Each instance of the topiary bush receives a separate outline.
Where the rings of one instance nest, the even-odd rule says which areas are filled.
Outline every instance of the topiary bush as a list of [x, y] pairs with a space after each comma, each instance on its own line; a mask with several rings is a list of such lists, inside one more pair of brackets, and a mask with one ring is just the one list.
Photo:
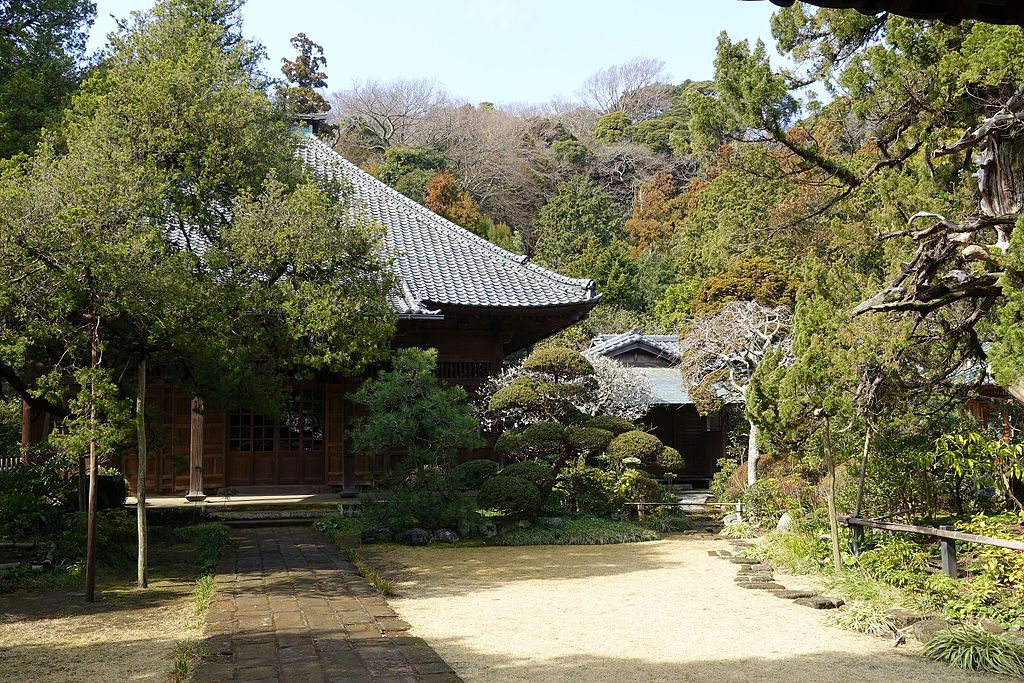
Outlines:
[[682, 470], [685, 465], [683, 458], [677, 449], [671, 447], [665, 446], [658, 454], [655, 459], [655, 464], [659, 467], [665, 470], [674, 471]]
[[523, 363], [523, 369], [530, 372], [536, 372], [549, 375], [558, 380], [570, 380], [593, 375], [594, 371], [592, 364], [580, 353], [574, 350], [562, 347], [547, 347], [535, 350]]
[[540, 422], [519, 431], [518, 451], [514, 454], [520, 457], [545, 457], [560, 454], [564, 451], [566, 442], [566, 429], [561, 425], [555, 422]]
[[605, 451], [614, 437], [614, 434], [608, 430], [588, 426], [580, 428], [571, 428], [567, 430], [567, 439], [571, 447], [579, 453], [588, 455]]
[[664, 447], [660, 439], [643, 431], [635, 429], [621, 434], [613, 439], [608, 446], [606, 453], [609, 463], [616, 467], [621, 467], [627, 459], [637, 459], [642, 465], [651, 462]]
[[523, 376], [515, 379], [508, 385], [495, 391], [487, 405], [488, 411], [498, 413], [508, 411], [516, 411], [525, 412], [535, 409], [540, 400], [537, 390], [538, 381], [531, 377]]
[[478, 490], [487, 480], [496, 475], [500, 467], [496, 461], [485, 459], [475, 459], [460, 464], [453, 468], [451, 474], [457, 486], [463, 490]]
[[550, 489], [554, 482], [550, 467], [547, 463], [534, 460], [529, 460], [508, 465], [499, 472], [499, 476], [504, 477], [513, 477], [527, 480], [534, 484], [541, 492], [546, 491]]
[[490, 479], [483, 484], [477, 497], [477, 503], [480, 508], [495, 511], [506, 517], [528, 517], [536, 513], [541, 506], [543, 497], [537, 486], [531, 480], [514, 476], [497, 476]]
[[607, 415], [601, 415], [592, 418], [585, 423], [585, 427], [600, 429], [608, 431], [616, 436], [636, 429], [635, 425], [627, 420], [619, 417]]

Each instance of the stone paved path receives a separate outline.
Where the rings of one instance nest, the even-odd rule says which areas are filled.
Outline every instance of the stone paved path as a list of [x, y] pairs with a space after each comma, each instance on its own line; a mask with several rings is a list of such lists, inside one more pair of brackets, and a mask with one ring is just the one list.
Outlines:
[[423, 640], [405, 635], [409, 627], [332, 546], [327, 539], [308, 527], [266, 527], [236, 531], [232, 550], [223, 559], [216, 578], [215, 591], [206, 620], [205, 635], [194, 680], [198, 683], [229, 681], [275, 681], [313, 683], [328, 681], [362, 682], [379, 681], [460, 681], [449, 666]]

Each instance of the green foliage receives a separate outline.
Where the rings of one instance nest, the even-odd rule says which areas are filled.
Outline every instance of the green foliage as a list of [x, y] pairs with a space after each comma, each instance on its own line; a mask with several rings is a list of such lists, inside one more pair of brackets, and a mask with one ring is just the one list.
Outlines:
[[422, 148], [399, 146], [387, 147], [377, 170], [377, 177], [414, 201], [421, 203], [425, 200], [427, 185], [437, 172], [445, 169], [445, 160], [442, 154], [434, 150]]
[[528, 479], [515, 476], [497, 476], [485, 482], [481, 488], [477, 497], [477, 503], [482, 509], [495, 511], [506, 517], [520, 518], [534, 515], [539, 509], [543, 501], [542, 493], [534, 483]]
[[936, 441], [935, 457], [938, 464], [948, 469], [962, 481], [970, 482], [976, 495], [989, 486], [1000, 491], [1008, 502], [1012, 500], [1018, 508], [1024, 508], [1024, 502], [1016, 499], [1013, 492], [1013, 480], [1024, 479], [1024, 444], [1007, 443], [1001, 439], [994, 439], [976, 432], [964, 434], [945, 434]]
[[643, 431], [635, 429], [616, 436], [610, 443], [606, 453], [609, 463], [616, 467], [627, 465], [639, 466], [652, 463], [658, 454], [663, 450], [664, 446], [658, 438]]
[[745, 258], [733, 263], [726, 271], [702, 280], [693, 292], [690, 307], [690, 315], [694, 318], [717, 312], [727, 303], [734, 300], [752, 300], [771, 307], [783, 305], [789, 308], [794, 307], [796, 294], [796, 282], [793, 277], [771, 262], [763, 258]]
[[405, 476], [393, 482], [380, 493], [374, 494], [363, 503], [367, 520], [373, 520], [374, 524], [395, 529], [413, 527], [422, 527], [428, 529], [457, 529], [461, 526], [475, 525], [478, 520], [476, 505], [472, 498], [456, 491], [446, 470], [441, 467], [424, 465], [407, 472]]
[[644, 471], [632, 469], [626, 469], [618, 478], [613, 487], [613, 492], [617, 502], [627, 503], [640, 502], [651, 503], [672, 502], [673, 498], [664, 487]]
[[566, 270], [583, 250], [592, 235], [600, 246], [607, 246], [620, 233], [623, 217], [621, 211], [615, 207], [610, 196], [583, 176], [575, 176], [558, 185], [555, 192], [541, 209], [535, 222], [535, 226], [538, 236], [534, 255], [537, 261], [556, 270]]
[[458, 449], [478, 447], [482, 442], [472, 408], [463, 389], [457, 386], [443, 387], [436, 377], [437, 351], [408, 348], [395, 352], [389, 369], [381, 371], [376, 378], [367, 380], [350, 399], [366, 407], [368, 416], [356, 419], [351, 433], [354, 447], [358, 450], [373, 454], [381, 454], [396, 448], [405, 448], [411, 463], [449, 466]]
[[[97, 562], [106, 566], [118, 569], [126, 568], [133, 559], [133, 549], [137, 531], [135, 517], [122, 509], [98, 511], [96, 519], [96, 542]], [[58, 560], [68, 562], [86, 562], [87, 513], [83, 512], [67, 513], [64, 519], [64, 529], [57, 542], [58, 548]]]
[[1024, 677], [1024, 645], [1005, 636], [990, 633], [981, 627], [962, 623], [939, 632], [926, 644], [924, 653], [926, 657], [949, 664], [962, 669], [987, 671], [1015, 677]]
[[538, 392], [538, 383], [535, 378], [525, 376], [514, 379], [511, 383], [495, 392], [492, 396], [487, 407], [489, 411], [497, 413], [506, 411], [525, 412], [536, 409], [540, 399]]
[[590, 235], [581, 253], [566, 270], [568, 274], [593, 279], [603, 296], [603, 300], [610, 304], [636, 310], [644, 306], [644, 291], [636, 286], [640, 271], [637, 263], [631, 256], [624, 240], [616, 238], [606, 245], [602, 245], [596, 236]]
[[37, 464], [19, 466], [12, 469], [0, 472], [0, 494], [26, 494], [53, 506], [67, 510], [73, 509], [78, 503], [78, 468], [75, 459], [53, 454]]
[[890, 607], [867, 601], [853, 601], [844, 605], [841, 609], [834, 612], [828, 616], [827, 623], [842, 629], [882, 637], [888, 636], [897, 631], [898, 626], [889, 612]]
[[677, 449], [671, 447], [665, 446], [657, 455], [655, 459], [655, 464], [662, 469], [672, 471], [684, 469], [685, 464], [682, 456]]
[[0, 26], [6, 27], [0, 35], [0, 159], [31, 152], [40, 138], [41, 130], [56, 120], [61, 108], [76, 88], [85, 55], [86, 39], [96, 11], [95, 4], [87, 0], [42, 0], [34, 2], [8, 2], [0, 6]]
[[566, 493], [566, 507], [573, 512], [606, 517], [618, 511], [614, 488], [616, 477], [613, 473], [587, 464], [585, 457], [581, 456], [567, 464], [558, 474], [555, 489]]
[[917, 543], [893, 534], [882, 537], [874, 547], [856, 556], [857, 565], [866, 571], [868, 575], [882, 582], [899, 587], [919, 585], [923, 582], [928, 566], [927, 555]]
[[619, 142], [627, 138], [627, 129], [631, 126], [632, 122], [624, 113], [617, 111], [612, 111], [600, 117], [597, 122], [593, 132], [593, 136], [596, 141], [604, 143], [612, 143]]
[[501, 454], [521, 458], [532, 458], [555, 459], [563, 453], [566, 447], [566, 439], [567, 429], [555, 422], [539, 422], [518, 431], [509, 430], [499, 437]]
[[636, 429], [635, 425], [627, 420], [615, 416], [605, 415], [599, 415], [588, 420], [585, 424], [586, 427], [608, 431], [616, 436]]
[[592, 454], [603, 452], [614, 438], [614, 434], [608, 430], [588, 426], [581, 428], [570, 428], [567, 432], [567, 438], [570, 445], [576, 452], [587, 454]]
[[498, 463], [492, 460], [482, 459], [474, 459], [462, 463], [453, 468], [451, 474], [458, 488], [465, 490], [478, 490], [487, 480], [496, 475], [499, 469]]
[[[1020, 592], [1024, 586], [1024, 553], [1008, 549], [985, 545], [970, 545], [969, 566], [971, 571], [982, 574], [999, 586]], [[958, 525], [959, 530], [980, 535], [1018, 541], [1024, 539], [1024, 513], [1018, 512], [994, 516], [977, 515], [966, 523]]]
[[782, 483], [777, 479], [769, 477], [761, 477], [753, 484], [744, 489], [741, 497], [744, 513], [752, 518], [760, 527], [771, 528], [776, 525], [784, 512], [799, 507], [799, 502], [784, 491]]
[[552, 347], [543, 347], [533, 352], [523, 363], [523, 370], [551, 376], [555, 382], [577, 380], [594, 374], [593, 366], [582, 354], [568, 348]]
[[591, 156], [588, 148], [582, 143], [574, 139], [555, 140], [551, 146], [551, 150], [555, 157], [564, 163], [572, 167], [580, 167], [585, 166]]
[[726, 457], [719, 459], [716, 463], [716, 468], [709, 487], [709, 493], [719, 502], [727, 503], [736, 502], [732, 492], [731, 480], [735, 472], [741, 463], [735, 458]]
[[678, 333], [686, 321], [692, 318], [691, 304], [694, 294], [700, 283], [696, 278], [683, 283], [672, 284], [666, 287], [662, 297], [655, 303], [654, 312], [660, 328], [667, 333]]
[[719, 533], [719, 535], [726, 538], [741, 539], [747, 539], [756, 537], [757, 531], [751, 523], [743, 522], [736, 522], [724, 526]]
[[500, 534], [488, 542], [492, 545], [513, 546], [536, 545], [601, 545], [650, 541], [659, 539], [657, 532], [630, 521], [602, 519], [584, 516], [578, 518], [565, 520], [561, 526], [552, 528], [544, 527], [533, 527], [522, 529], [513, 529]]
[[394, 583], [386, 578], [367, 563], [359, 551], [354, 548], [345, 548], [343, 552], [345, 556], [356, 568], [360, 576], [367, 580], [377, 593], [385, 597], [393, 597], [397, 592]]
[[335, 536], [342, 535], [356, 534], [366, 527], [366, 521], [363, 515], [350, 515], [332, 514], [318, 518], [313, 524], [313, 528], [319, 532], [328, 534], [333, 540]]
[[528, 460], [511, 464], [501, 469], [498, 476], [519, 478], [530, 482], [543, 493], [550, 490], [554, 482], [554, 478], [549, 464], [535, 460]]
[[302, 32], [291, 38], [291, 45], [298, 53], [294, 60], [282, 58], [282, 71], [288, 84], [277, 87], [276, 95], [279, 102], [287, 113], [317, 113], [330, 111], [330, 106], [315, 89], [327, 87], [327, 76], [323, 70], [326, 65], [322, 47], [310, 39]]

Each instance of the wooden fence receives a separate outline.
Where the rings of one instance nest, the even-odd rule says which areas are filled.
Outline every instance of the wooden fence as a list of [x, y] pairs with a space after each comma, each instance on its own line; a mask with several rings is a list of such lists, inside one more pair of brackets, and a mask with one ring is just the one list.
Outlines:
[[22, 462], [21, 456], [0, 456], [0, 471], [3, 471], [13, 469], [19, 466]]
[[956, 555], [956, 542], [959, 541], [1024, 551], [1024, 542], [990, 537], [957, 531], [948, 526], [934, 527], [926, 527], [853, 517], [839, 517], [838, 521], [847, 525], [850, 529], [852, 547], [855, 555], [863, 538], [865, 528], [869, 528], [892, 532], [912, 533], [937, 538], [940, 543], [942, 570], [948, 577], [957, 578], [958, 574]]

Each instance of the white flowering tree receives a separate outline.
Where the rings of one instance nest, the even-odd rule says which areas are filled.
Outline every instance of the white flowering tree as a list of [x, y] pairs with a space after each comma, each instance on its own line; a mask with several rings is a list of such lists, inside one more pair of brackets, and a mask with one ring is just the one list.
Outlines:
[[[701, 413], [706, 414], [721, 407], [723, 403], [733, 401], [745, 402], [751, 378], [767, 352], [776, 349], [782, 349], [787, 356], [792, 341], [793, 321], [791, 312], [785, 306], [771, 307], [752, 301], [731, 301], [717, 312], [703, 316], [693, 321], [680, 338], [682, 383], [689, 391]], [[752, 419], [748, 436], [748, 485], [753, 484], [757, 477], [756, 467], [760, 452], [757, 442], [757, 427]]]

